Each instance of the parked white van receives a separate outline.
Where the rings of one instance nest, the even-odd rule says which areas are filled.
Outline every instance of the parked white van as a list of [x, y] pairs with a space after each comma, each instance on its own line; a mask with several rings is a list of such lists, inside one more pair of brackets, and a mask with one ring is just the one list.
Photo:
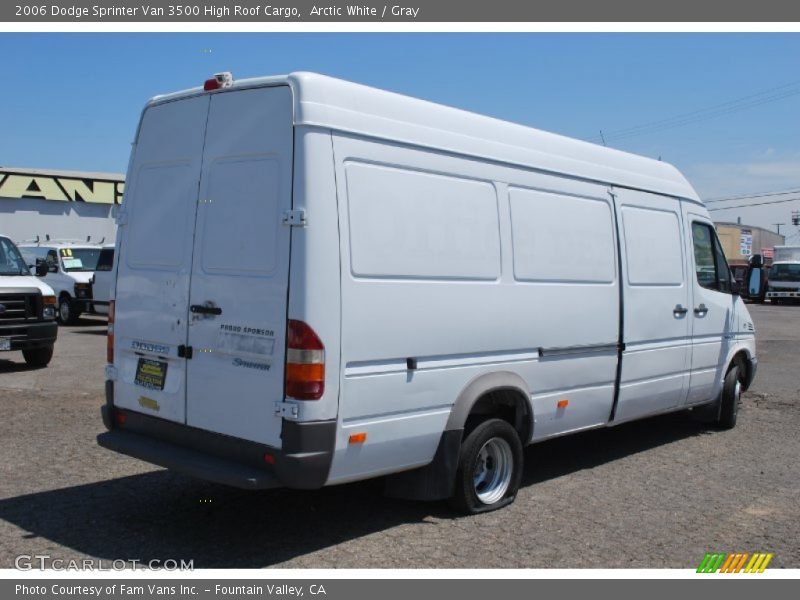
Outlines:
[[86, 242], [47, 240], [32, 242], [21, 242], [18, 246], [30, 268], [34, 269], [38, 263], [43, 262], [48, 265], [47, 283], [55, 290], [58, 301], [57, 311], [59, 320], [63, 324], [71, 325], [77, 322], [83, 312], [91, 311], [91, 280], [103, 245]]
[[107, 315], [111, 293], [115, 277], [113, 269], [114, 245], [105, 245], [101, 250], [96, 264], [94, 273], [91, 279], [91, 310], [97, 314], [103, 315]]
[[[56, 313], [55, 308], [56, 300], [53, 289], [32, 275], [15, 244], [6, 236], [0, 234], [0, 353], [15, 351], [21, 351], [24, 359], [29, 366], [39, 368], [47, 366], [52, 358], [57, 334]], [[42, 275], [46, 270], [42, 264], [38, 274]]]
[[388, 492], [399, 497], [450, 500], [468, 514], [502, 507], [515, 499], [522, 472], [523, 446], [565, 434], [704, 405], [722, 429], [735, 426], [740, 392], [752, 382], [756, 366], [754, 324], [737, 292], [709, 215], [684, 177], [669, 164], [312, 73], [235, 81], [222, 73], [199, 88], [155, 98], [145, 106], [134, 144], [117, 239], [115, 304], [111, 305], [104, 432], [97, 440], [104, 447], [204, 479], [245, 488], [313, 488], [386, 475]]

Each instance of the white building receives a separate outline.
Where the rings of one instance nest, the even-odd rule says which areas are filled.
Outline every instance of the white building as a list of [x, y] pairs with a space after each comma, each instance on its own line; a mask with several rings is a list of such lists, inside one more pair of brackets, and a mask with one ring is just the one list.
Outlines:
[[114, 219], [116, 208], [121, 202], [124, 188], [124, 176], [120, 174], [28, 169], [0, 167], [0, 232], [19, 242], [39, 238], [83, 240], [114, 242], [116, 231]]

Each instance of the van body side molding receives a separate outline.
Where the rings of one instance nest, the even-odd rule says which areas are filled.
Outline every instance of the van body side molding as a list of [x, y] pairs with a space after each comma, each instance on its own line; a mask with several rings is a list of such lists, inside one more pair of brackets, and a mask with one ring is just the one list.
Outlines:
[[539, 357], [545, 357], [592, 353], [611, 352], [616, 352], [621, 349], [619, 343], [615, 342], [606, 344], [580, 345], [563, 347], [541, 348], [538, 349]]

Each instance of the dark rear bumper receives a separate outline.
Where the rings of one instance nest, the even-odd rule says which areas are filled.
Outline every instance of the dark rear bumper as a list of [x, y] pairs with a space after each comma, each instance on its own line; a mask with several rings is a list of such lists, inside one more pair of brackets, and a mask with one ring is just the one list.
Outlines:
[[11, 339], [11, 350], [24, 350], [50, 346], [55, 343], [57, 336], [57, 323], [54, 321], [42, 321], [40, 322], [28, 323], [9, 325], [4, 325], [0, 322], [0, 337], [7, 337]]
[[97, 436], [97, 442], [102, 447], [201, 479], [240, 488], [251, 489], [266, 489], [280, 486], [280, 483], [272, 472], [245, 465], [140, 434], [121, 430], [113, 430]]
[[[111, 429], [97, 437], [98, 444], [105, 448], [198, 478], [244, 489], [265, 489], [279, 487], [314, 489], [322, 487], [327, 480], [335, 444], [336, 420], [300, 423], [283, 420], [282, 430], [282, 449], [200, 429], [131, 411], [118, 409], [108, 402], [102, 408], [104, 424]], [[113, 395], [113, 384], [107, 381], [107, 394]], [[119, 414], [124, 415], [124, 424], [119, 424]], [[265, 462], [265, 455], [269, 455], [271, 464]]]

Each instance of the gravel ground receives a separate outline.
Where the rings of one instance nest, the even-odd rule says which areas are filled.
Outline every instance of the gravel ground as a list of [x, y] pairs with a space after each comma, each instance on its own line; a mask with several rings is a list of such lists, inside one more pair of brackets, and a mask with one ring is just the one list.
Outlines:
[[736, 430], [716, 433], [678, 413], [529, 446], [522, 489], [511, 508], [475, 517], [456, 517], [441, 503], [407, 502], [383, 498], [379, 482], [372, 481], [308, 492], [286, 490], [245, 492], [189, 479], [101, 449], [94, 439], [103, 429], [98, 410], [103, 400], [104, 323], [96, 318], [84, 318], [79, 326], [62, 328], [54, 360], [48, 369], [28, 370], [16, 352], [0, 357], [0, 568], [9, 568], [19, 554], [46, 554], [58, 559], [193, 559], [195, 568], [230, 567], [465, 568], [522, 567], [696, 567], [706, 551], [774, 552], [772, 567], [800, 567], [800, 472], [799, 464], [800, 394], [795, 373], [800, 355], [800, 306], [751, 306], [757, 326], [760, 364], [756, 383], [743, 399]]

